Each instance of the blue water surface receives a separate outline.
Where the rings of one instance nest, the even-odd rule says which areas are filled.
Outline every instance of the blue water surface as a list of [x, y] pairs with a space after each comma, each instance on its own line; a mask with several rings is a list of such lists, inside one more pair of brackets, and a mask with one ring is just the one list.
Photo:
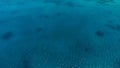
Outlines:
[[0, 68], [120, 68], [120, 1], [118, 0], [31, 0], [27, 1], [23, 0], [0, 0]]

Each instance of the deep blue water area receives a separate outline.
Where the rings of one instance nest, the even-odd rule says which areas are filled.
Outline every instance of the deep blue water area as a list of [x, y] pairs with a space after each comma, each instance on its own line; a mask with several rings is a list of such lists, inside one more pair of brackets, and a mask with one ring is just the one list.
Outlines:
[[26, 1], [28, 0], [0, 0], [0, 68], [120, 68], [120, 1], [118, 0], [32, 0]]

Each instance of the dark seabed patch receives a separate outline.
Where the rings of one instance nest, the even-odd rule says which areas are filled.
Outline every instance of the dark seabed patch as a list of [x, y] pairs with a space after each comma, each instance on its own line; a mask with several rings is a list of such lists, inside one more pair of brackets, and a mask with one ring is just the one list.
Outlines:
[[34, 30], [37, 32], [41, 32], [43, 30], [41, 29], [43, 28], [39, 27]]
[[102, 31], [100, 30], [97, 30], [96, 33], [97, 36], [102, 37], [106, 34]]
[[71, 7], [84, 7], [81, 5], [79, 5], [71, 1], [67, 1], [64, 5]]
[[7, 32], [5, 33], [0, 37], [4, 40], [8, 40], [13, 36], [13, 32]]
[[120, 31], [120, 24], [106, 24], [105, 26], [113, 30]]

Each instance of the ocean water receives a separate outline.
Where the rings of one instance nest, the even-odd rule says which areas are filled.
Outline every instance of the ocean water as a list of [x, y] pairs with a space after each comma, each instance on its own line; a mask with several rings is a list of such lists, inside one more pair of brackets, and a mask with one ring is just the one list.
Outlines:
[[120, 68], [120, 1], [118, 0], [32, 0], [26, 1], [28, 0], [0, 0], [0, 68]]

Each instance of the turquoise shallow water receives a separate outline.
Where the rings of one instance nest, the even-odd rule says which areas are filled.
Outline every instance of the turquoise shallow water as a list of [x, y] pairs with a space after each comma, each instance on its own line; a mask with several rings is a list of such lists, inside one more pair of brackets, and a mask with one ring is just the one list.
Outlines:
[[27, 1], [17, 0], [16, 1], [10, 0], [1, 0], [0, 3], [0, 68], [120, 68], [120, 1], [118, 0], [65, 0], [43, 0]]

